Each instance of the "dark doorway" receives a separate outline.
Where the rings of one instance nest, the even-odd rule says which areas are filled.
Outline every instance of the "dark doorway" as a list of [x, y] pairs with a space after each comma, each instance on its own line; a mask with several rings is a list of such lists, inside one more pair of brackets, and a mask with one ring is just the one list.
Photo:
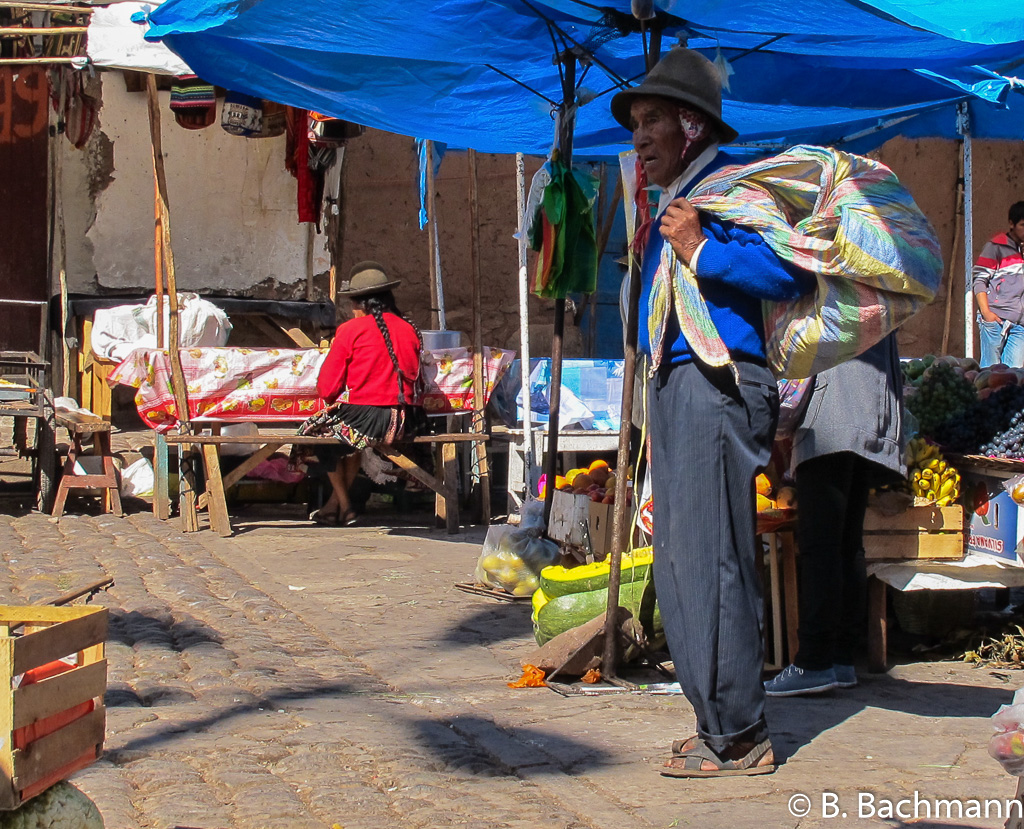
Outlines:
[[[0, 299], [46, 301], [49, 295], [47, 190], [48, 184], [48, 118], [49, 88], [45, 68], [38, 66], [0, 66]], [[40, 351], [40, 312], [34, 308], [13, 307], [0, 304], [0, 350]]]

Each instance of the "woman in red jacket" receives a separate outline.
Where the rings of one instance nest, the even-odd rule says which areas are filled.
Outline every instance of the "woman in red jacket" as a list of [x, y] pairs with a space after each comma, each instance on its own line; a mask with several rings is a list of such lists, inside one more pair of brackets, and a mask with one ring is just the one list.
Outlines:
[[357, 519], [348, 493], [359, 470], [361, 449], [392, 443], [425, 423], [422, 407], [415, 405], [415, 385], [419, 375], [422, 340], [417, 328], [398, 311], [392, 291], [401, 281], [388, 279], [381, 264], [366, 260], [352, 269], [348, 286], [338, 293], [351, 299], [353, 318], [339, 327], [318, 376], [318, 393], [329, 405], [304, 423], [300, 434], [335, 436], [341, 443], [332, 453], [317, 453], [327, 467], [333, 493], [324, 505], [310, 516], [319, 523], [353, 525]]

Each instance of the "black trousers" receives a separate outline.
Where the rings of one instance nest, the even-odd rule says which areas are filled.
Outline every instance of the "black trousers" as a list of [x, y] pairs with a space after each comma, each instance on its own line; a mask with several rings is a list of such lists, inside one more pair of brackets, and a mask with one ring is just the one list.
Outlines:
[[799, 503], [797, 537], [800, 554], [799, 629], [799, 648], [793, 663], [806, 670], [825, 670], [836, 664], [853, 665], [866, 617], [866, 577], [862, 546], [863, 527], [869, 489], [884, 472], [883, 467], [852, 452], [841, 452], [810, 459], [797, 466], [796, 479]]
[[738, 386], [730, 371], [694, 363], [665, 368], [648, 385], [654, 507], [654, 582], [670, 651], [681, 687], [696, 712], [698, 734], [718, 753], [734, 744], [767, 739], [768, 731], [764, 715], [763, 664], [763, 596], [757, 564], [756, 513], [753, 479], [768, 463], [778, 416], [778, 394], [775, 380], [766, 368], [750, 363], [739, 363], [740, 382]]

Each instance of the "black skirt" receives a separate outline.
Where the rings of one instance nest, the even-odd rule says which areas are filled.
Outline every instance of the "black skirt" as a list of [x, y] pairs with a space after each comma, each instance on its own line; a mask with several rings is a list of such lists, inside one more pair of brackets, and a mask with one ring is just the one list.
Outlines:
[[297, 459], [295, 450], [302, 449], [303, 460], [308, 464], [312, 461], [311, 455], [327, 468], [334, 468], [338, 459], [365, 449], [380, 445], [389, 445], [405, 437], [423, 433], [426, 426], [426, 416], [422, 407], [405, 405], [387, 406], [364, 405], [338, 401], [309, 418], [298, 430], [301, 435], [327, 436], [337, 438], [339, 445], [330, 447], [310, 446], [293, 448], [293, 459]]

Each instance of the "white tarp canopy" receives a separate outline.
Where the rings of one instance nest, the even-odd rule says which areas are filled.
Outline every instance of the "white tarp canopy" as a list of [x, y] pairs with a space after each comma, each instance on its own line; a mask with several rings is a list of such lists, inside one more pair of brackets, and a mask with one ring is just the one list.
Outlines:
[[138, 13], [143, 14], [153, 9], [161, 0], [147, 3], [133, 2], [116, 3], [105, 7], [96, 7], [92, 15], [87, 34], [87, 56], [95, 66], [141, 71], [174, 76], [192, 74], [192, 70], [182, 59], [163, 44], [144, 40], [143, 36], [148, 26], [131, 21], [132, 16]]

